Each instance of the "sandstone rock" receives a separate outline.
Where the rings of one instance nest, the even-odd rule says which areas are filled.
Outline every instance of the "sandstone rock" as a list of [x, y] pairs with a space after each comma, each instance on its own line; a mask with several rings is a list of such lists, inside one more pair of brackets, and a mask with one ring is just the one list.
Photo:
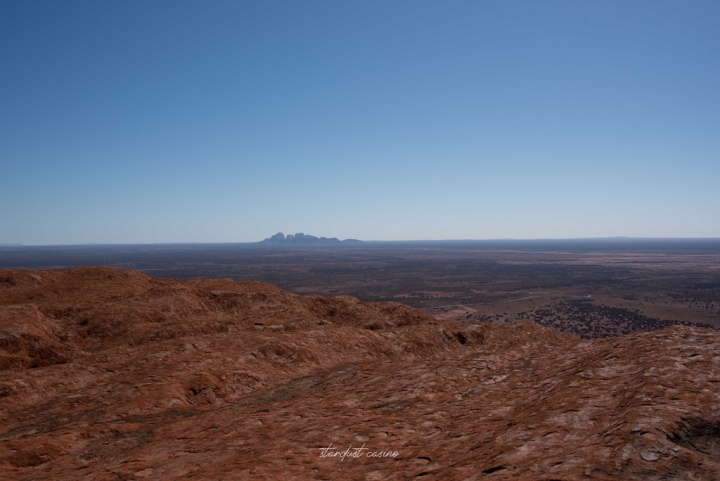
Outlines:
[[504, 326], [437, 321], [422, 312], [394, 303], [364, 303], [350, 297], [296, 296], [266, 284], [215, 279], [181, 281], [151, 278], [134, 272], [100, 268], [47, 271], [0, 271], [0, 304], [0, 356], [4, 359], [0, 374], [0, 479], [414, 479], [677, 479], [720, 480], [720, 332], [683, 326], [598, 340], [584, 340], [528, 322]]

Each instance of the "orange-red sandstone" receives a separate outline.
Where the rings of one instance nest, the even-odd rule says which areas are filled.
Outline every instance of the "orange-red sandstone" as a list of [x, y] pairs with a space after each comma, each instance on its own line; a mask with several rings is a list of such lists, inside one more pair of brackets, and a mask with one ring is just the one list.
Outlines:
[[[381, 480], [552, 479], [720, 480], [720, 332], [682, 327], [587, 342], [528, 322], [505, 327], [438, 321], [423, 313], [395, 303], [363, 303], [349, 297], [297, 296], [264, 283], [221, 280], [182, 281], [151, 278], [134, 272], [99, 268], [48, 271], [0, 271], [0, 479], [273, 479]], [[351, 448], [345, 458], [334, 455]]]

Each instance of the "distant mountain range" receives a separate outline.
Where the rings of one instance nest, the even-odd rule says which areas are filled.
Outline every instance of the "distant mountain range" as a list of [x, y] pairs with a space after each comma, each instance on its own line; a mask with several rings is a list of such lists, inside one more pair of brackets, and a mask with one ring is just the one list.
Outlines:
[[361, 241], [354, 239], [339, 240], [338, 238], [317, 237], [312, 235], [307, 235], [303, 233], [290, 234], [286, 236], [281, 232], [280, 232], [258, 243], [264, 244], [277, 245], [330, 245], [351, 244], [360, 243]]

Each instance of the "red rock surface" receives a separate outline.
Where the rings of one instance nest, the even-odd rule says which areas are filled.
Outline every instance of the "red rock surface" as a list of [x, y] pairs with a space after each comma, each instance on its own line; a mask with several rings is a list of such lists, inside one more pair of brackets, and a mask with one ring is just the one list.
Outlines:
[[[0, 479], [358, 479], [555, 479], [720, 480], [720, 335], [717, 331], [680, 327], [587, 342], [529, 322], [505, 326], [438, 321], [424, 313], [395, 303], [363, 303], [349, 297], [296, 296], [267, 284], [224, 280], [181, 281], [151, 278], [134, 272], [100, 268], [49, 271], [0, 271]], [[342, 450], [365, 447], [359, 457], [326, 456]], [[394, 454], [388, 457], [368, 457], [367, 453]]]

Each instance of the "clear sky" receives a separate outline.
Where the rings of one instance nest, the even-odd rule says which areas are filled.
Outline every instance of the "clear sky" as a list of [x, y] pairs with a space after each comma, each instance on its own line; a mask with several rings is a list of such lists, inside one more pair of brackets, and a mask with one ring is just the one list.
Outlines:
[[720, 237], [720, 2], [714, 1], [366, 1], [83, 1], [0, 1], [0, 243], [36, 244], [257, 241], [278, 231], [370, 240], [423, 239], [556, 238], [611, 236], [672, 237]]

